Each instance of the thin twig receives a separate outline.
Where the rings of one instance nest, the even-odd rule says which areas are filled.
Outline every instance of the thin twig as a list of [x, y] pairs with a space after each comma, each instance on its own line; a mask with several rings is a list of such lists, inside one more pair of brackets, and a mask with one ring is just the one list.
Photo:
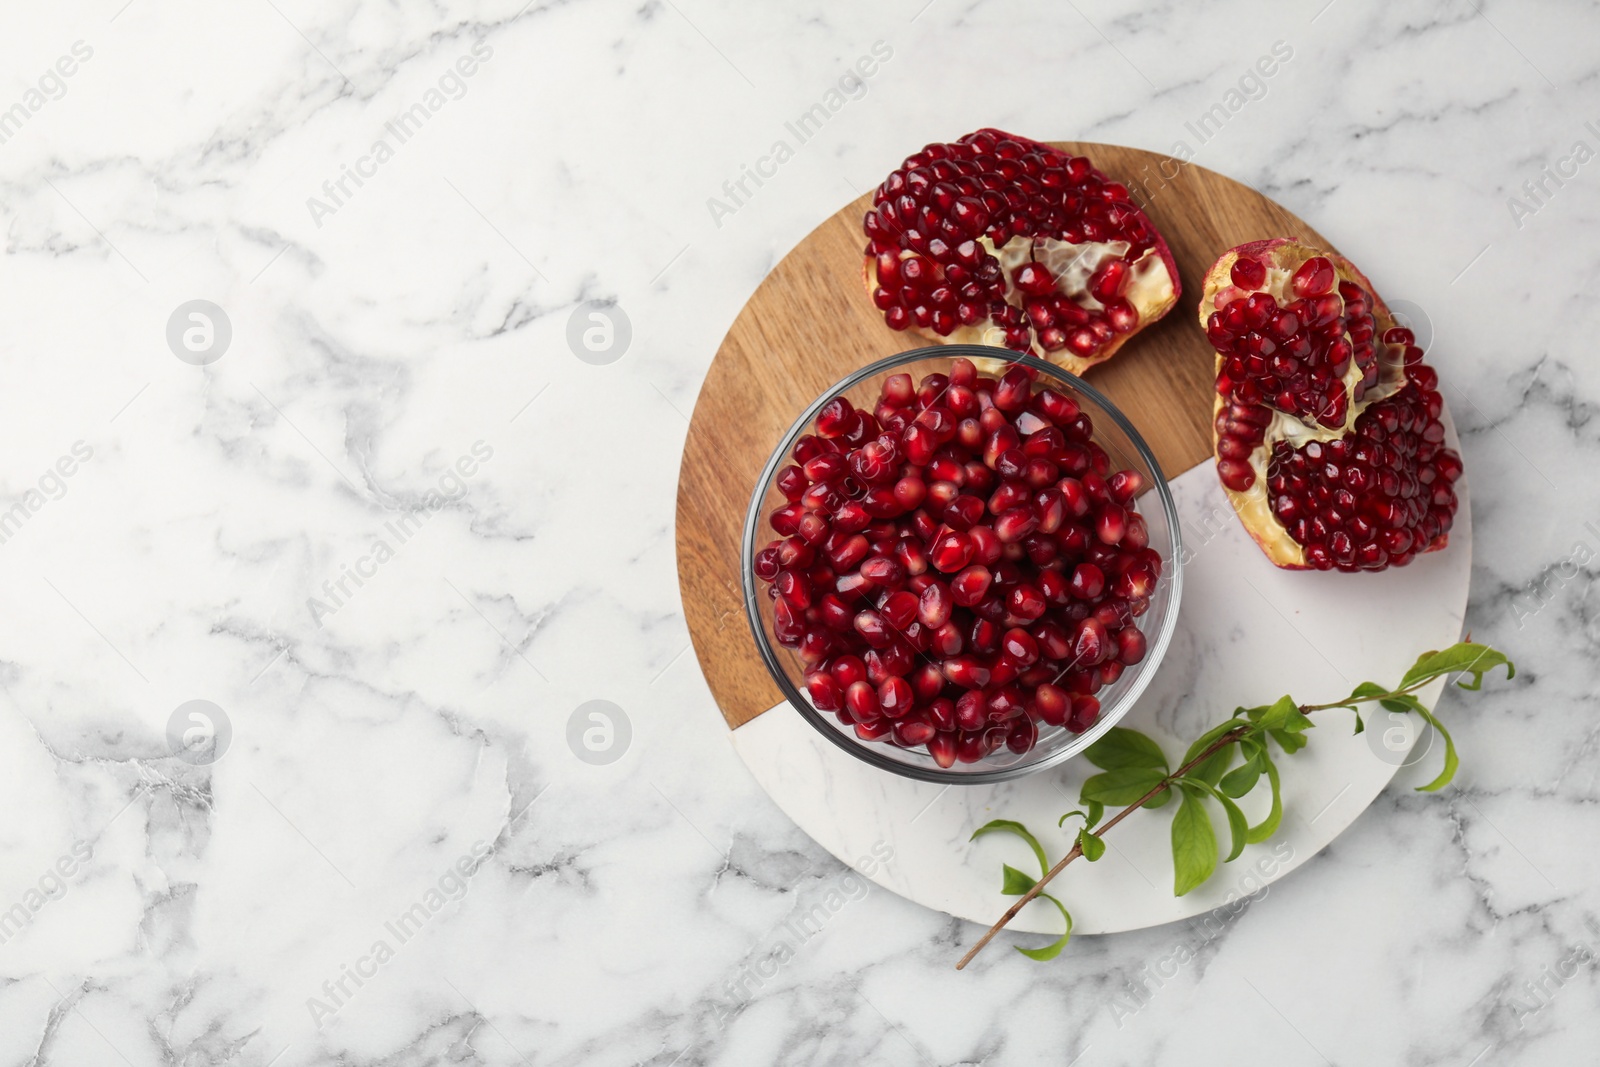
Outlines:
[[[1228, 744], [1235, 743], [1249, 731], [1249, 724], [1244, 724], [1218, 737], [1197, 756], [1166, 777], [1136, 802], [1124, 808], [1092, 834], [1099, 838], [1134, 811], [1146, 806], [1152, 799], [1171, 788], [1172, 784]], [[1020, 911], [1025, 905], [1037, 897], [1046, 885], [1082, 854], [1081, 843], [1075, 841], [1071, 850], [1000, 917], [955, 966], [962, 970]], [[1298, 708], [1303, 714], [1340, 707], [1350, 707], [1354, 704], [1385, 700], [1409, 693], [1426, 685], [1430, 678], [1396, 690], [1345, 701], [1319, 705], [1302, 705]]]
[[[1235, 742], [1249, 730], [1247, 723], [1225, 733], [1193, 759], [1165, 778], [1138, 800], [1122, 810], [1092, 834], [1099, 838], [1134, 811], [1144, 806], [1156, 796], [1169, 790], [1173, 782], [1201, 763], [1226, 745]], [[1081, 843], [1075, 843], [1072, 849], [1054, 866], [991, 927], [956, 965], [956, 969], [963, 969], [970, 960], [1033, 899], [1042, 891], [1043, 887], [1081, 854]]]

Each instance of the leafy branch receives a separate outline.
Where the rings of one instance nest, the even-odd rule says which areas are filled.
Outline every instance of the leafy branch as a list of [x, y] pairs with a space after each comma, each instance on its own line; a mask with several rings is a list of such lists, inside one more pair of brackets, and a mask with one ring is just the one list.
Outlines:
[[[1083, 808], [1062, 816], [1059, 826], [1076, 816], [1084, 820], [1071, 849], [1052, 867], [1036, 837], [1019, 822], [995, 819], [976, 830], [971, 839], [993, 833], [1010, 833], [1027, 841], [1041, 867], [1039, 880], [1004, 864], [1002, 893], [1020, 897], [955, 965], [962, 970], [1031, 900], [1043, 895], [1062, 912], [1067, 928], [1058, 940], [1039, 949], [1017, 949], [1036, 961], [1055, 958], [1068, 943], [1074, 921], [1061, 901], [1042, 890], [1080, 855], [1093, 863], [1105, 853], [1103, 835], [1138, 809], [1164, 806], [1176, 796], [1180, 802], [1171, 827], [1175, 895], [1182, 896], [1207, 881], [1217, 869], [1219, 849], [1207, 802], [1220, 806], [1229, 826], [1230, 848], [1224, 863], [1237, 859], [1247, 844], [1261, 843], [1275, 834], [1282, 820], [1281, 778], [1268, 741], [1288, 756], [1305, 747], [1313, 713], [1344, 707], [1356, 713], [1355, 733], [1364, 732], [1359, 706], [1376, 702], [1387, 711], [1417, 714], [1441, 736], [1446, 750], [1441, 774], [1417, 790], [1437, 791], [1452, 781], [1460, 762], [1450, 734], [1413, 693], [1439, 677], [1461, 673], [1460, 688], [1478, 691], [1487, 672], [1504, 665], [1508, 679], [1515, 676], [1514, 664], [1500, 651], [1469, 641], [1422, 655], [1392, 690], [1368, 681], [1356, 687], [1348, 697], [1330, 703], [1301, 705], [1287, 695], [1270, 705], [1241, 709], [1193, 742], [1176, 770], [1170, 770], [1166, 755], [1155, 741], [1136, 730], [1114, 727], [1084, 752], [1087, 759], [1102, 771], [1085, 781], [1079, 797]], [[1254, 791], [1264, 778], [1271, 793], [1269, 813], [1258, 825], [1250, 826], [1237, 802]], [[1100, 826], [1107, 805], [1124, 807]]]

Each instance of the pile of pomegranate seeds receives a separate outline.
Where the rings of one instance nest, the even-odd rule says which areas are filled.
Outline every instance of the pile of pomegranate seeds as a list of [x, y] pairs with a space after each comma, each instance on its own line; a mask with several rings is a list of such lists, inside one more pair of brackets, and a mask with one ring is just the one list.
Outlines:
[[[1296, 299], [1280, 307], [1270, 292], [1254, 292], [1231, 299], [1210, 316], [1206, 329], [1208, 338], [1225, 360], [1218, 382], [1218, 391], [1246, 406], [1268, 402], [1282, 412], [1335, 429], [1344, 428], [1350, 400], [1360, 401], [1379, 376], [1374, 324], [1368, 295], [1352, 281], [1336, 282], [1333, 265], [1325, 256], [1308, 259], [1289, 279]], [[1246, 291], [1264, 282], [1267, 268], [1258, 260], [1244, 256], [1235, 262], [1230, 273], [1235, 286]], [[1362, 375], [1349, 389], [1344, 381], [1353, 362]]]
[[932, 143], [907, 159], [879, 188], [863, 223], [868, 287], [887, 324], [898, 331], [914, 327], [939, 339], [983, 341], [981, 328], [998, 327], [1008, 348], [1049, 358], [1054, 355], [1075, 372], [1108, 357], [1130, 334], [1160, 317], [1175, 304], [1180, 287], [1168, 247], [1121, 184], [1109, 180], [1086, 160], [1002, 131], [985, 128], [949, 144]]
[[971, 361], [957, 357], [948, 374], [930, 374], [917, 385], [905, 373], [888, 376], [874, 411], [857, 410], [843, 397], [829, 401], [775, 480], [788, 502], [769, 515], [778, 538], [756, 553], [754, 571], [768, 586], [777, 641], [798, 653], [813, 704], [853, 728], [860, 739], [925, 749], [941, 767], [978, 761], [1004, 746], [1021, 755], [1034, 747], [1042, 727], [1086, 731], [1100, 716], [1096, 693], [1145, 657], [1146, 639], [1134, 621], [1147, 611], [1163, 564], [1133, 503], [1145, 479], [1136, 471], [1110, 472], [1110, 457], [1092, 439], [1092, 422], [1073, 399], [1036, 384], [1033, 370], [1015, 366], [999, 380], [979, 375]]
[[1445, 447], [1438, 379], [1410, 330], [1397, 326], [1364, 277], [1347, 262], [1282, 239], [1243, 246], [1224, 255], [1213, 268], [1200, 309], [1207, 335], [1218, 353], [1216, 443], [1217, 471], [1247, 529], [1278, 567], [1357, 571], [1404, 565], [1420, 553], [1445, 547], [1458, 502], [1452, 486], [1463, 473], [1459, 455]]

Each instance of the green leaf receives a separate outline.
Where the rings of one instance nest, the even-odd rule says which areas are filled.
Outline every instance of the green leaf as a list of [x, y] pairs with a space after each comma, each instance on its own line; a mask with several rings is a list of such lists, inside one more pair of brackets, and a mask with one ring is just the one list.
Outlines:
[[1175, 872], [1174, 890], [1175, 896], [1182, 896], [1210, 878], [1216, 869], [1218, 852], [1214, 831], [1203, 802], [1190, 789], [1183, 789], [1180, 806], [1171, 827], [1171, 840]]
[[[1236, 755], [1236, 745], [1230, 743], [1219, 749], [1188, 773], [1213, 785], [1219, 781], [1231, 765]], [[1206, 732], [1189, 747], [1180, 766], [1186, 766], [1212, 744], [1228, 732], [1238, 729], [1241, 724], [1230, 720], [1219, 724]]]
[[1505, 665], [1508, 679], [1515, 677], [1515, 666], [1504, 654], [1486, 645], [1463, 642], [1442, 651], [1424, 653], [1402, 679], [1399, 689], [1409, 689], [1421, 683], [1446, 674], [1461, 672], [1472, 676], [1470, 681], [1464, 678], [1458, 683], [1463, 689], [1480, 690], [1485, 673], [1498, 666]]
[[1008, 820], [994, 820], [975, 830], [969, 840], [977, 840], [979, 837], [998, 832], [1011, 833], [1023, 839], [1033, 851], [1040, 865], [1041, 876], [1048, 871], [1049, 865], [1043, 848], [1031, 832], [1019, 822]]
[[1080, 848], [1085, 859], [1092, 863], [1100, 859], [1104, 854], [1106, 847], [1104, 840], [1087, 829], [1080, 830], [1077, 840]]
[[1104, 770], [1115, 770], [1129, 768], [1158, 768], [1165, 772], [1168, 767], [1165, 755], [1159, 745], [1147, 736], [1135, 730], [1119, 727], [1113, 727], [1085, 751], [1084, 755], [1092, 764]]
[[1007, 895], [1023, 895], [1033, 888], [1037, 880], [1005, 863], [1003, 867], [1003, 883], [1002, 892]]
[[1104, 814], [1105, 809], [1102, 803], [1095, 801], [1089, 801], [1086, 805], [1088, 812], [1087, 827], [1091, 829], [1098, 825]]
[[1341, 705], [1356, 710], [1358, 704], [1388, 693], [1386, 688], [1370, 681], [1362, 683], [1355, 688], [1348, 699]]
[[1248, 840], [1249, 825], [1240, 807], [1231, 799], [1219, 792], [1216, 797], [1222, 804], [1227, 814], [1232, 841], [1232, 845], [1229, 855], [1225, 858], [1225, 862], [1231, 862], [1241, 854]]
[[1380, 702], [1386, 709], [1399, 712], [1407, 711], [1417, 713], [1441, 736], [1445, 744], [1444, 766], [1439, 775], [1432, 781], [1422, 786], [1417, 787], [1417, 791], [1437, 791], [1452, 781], [1459, 767], [1459, 758], [1451, 736], [1431, 711], [1414, 696], [1409, 694], [1401, 694]]
[[1191, 744], [1180, 762], [1180, 766], [1186, 765], [1200, 755], [1204, 749], [1228, 731], [1238, 728], [1241, 724], [1230, 720], [1218, 724], [1207, 731]]
[[1283, 732], [1298, 734], [1315, 725], [1301, 710], [1299, 706], [1291, 697], [1286, 695], [1267, 708], [1255, 722], [1262, 730]]
[[1047, 893], [1040, 893], [1037, 899], [1045, 899], [1056, 905], [1065, 920], [1066, 930], [1057, 941], [1041, 948], [1031, 949], [1016, 946], [1018, 952], [1037, 961], [1044, 962], [1056, 958], [1066, 946], [1070, 938], [1073, 927], [1073, 921], [1069, 912], [1059, 900]]
[[1207, 784], [1207, 790], [1224, 808], [1229, 825], [1231, 840], [1231, 850], [1224, 862], [1231, 862], [1241, 854], [1247, 841], [1249, 829], [1247, 821], [1240, 808], [1232, 799], [1216, 788]]
[[1275, 833], [1281, 822], [1283, 811], [1281, 799], [1281, 789], [1278, 771], [1270, 756], [1263, 751], [1262, 756], [1265, 772], [1270, 784], [1271, 794], [1271, 807], [1263, 822], [1248, 830], [1247, 839], [1248, 843], [1259, 843], [1268, 839]]
[[1076, 816], [1085, 819], [1085, 828], [1091, 829], [1098, 824], [1104, 813], [1104, 805], [1097, 801], [1088, 801], [1084, 803], [1087, 810], [1074, 810], [1063, 815], [1058, 821], [1058, 827], [1063, 827], [1067, 820]]
[[1244, 762], [1238, 767], [1222, 777], [1219, 784], [1222, 792], [1232, 798], [1244, 797], [1256, 786], [1263, 769], [1262, 761], [1265, 757], [1264, 751], [1253, 742]]
[[1230, 744], [1218, 750], [1191, 771], [1191, 775], [1211, 785], [1218, 783], [1225, 775], [1237, 755], [1236, 745]]
[[1276, 741], [1286, 754], [1293, 754], [1306, 746], [1307, 740], [1302, 733], [1294, 733], [1282, 730], [1272, 730], [1269, 735]]
[[1174, 790], [1168, 789], [1156, 795], [1143, 806], [1147, 809], [1154, 809], [1162, 807], [1166, 805], [1172, 801]]
[[1136, 802], [1158, 784], [1167, 776], [1164, 768], [1127, 767], [1108, 771], [1092, 776], [1085, 781], [1080, 791], [1080, 802], [1086, 804], [1093, 802], [1109, 805], [1124, 805]]
[[1353, 732], [1356, 735], [1363, 733], [1365, 729], [1364, 722], [1358, 710], [1355, 715], [1355, 728]]

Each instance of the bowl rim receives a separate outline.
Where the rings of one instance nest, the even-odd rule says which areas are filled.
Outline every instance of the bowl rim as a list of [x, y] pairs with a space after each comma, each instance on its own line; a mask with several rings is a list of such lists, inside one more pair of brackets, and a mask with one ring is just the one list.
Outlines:
[[[854, 757], [897, 776], [935, 783], [974, 785], [1012, 780], [1059, 766], [1085, 750], [1119, 722], [1139, 699], [1160, 665], [1175, 633], [1182, 593], [1182, 537], [1179, 517], [1167, 478], [1144, 438], [1114, 403], [1081, 378], [1056, 365], [1024, 353], [979, 344], [951, 343], [910, 349], [865, 365], [829, 387], [799, 415], [780, 439], [753, 488], [743, 530], [741, 569], [747, 622], [767, 670], [789, 704], [817, 731]], [[760, 611], [762, 599], [753, 567], [764, 498], [781, 464], [788, 462], [793, 445], [828, 401], [872, 377], [899, 366], [930, 359], [963, 357], [1001, 361], [1030, 368], [1066, 384], [1098, 405], [1127, 436], [1154, 476], [1154, 487], [1172, 532], [1169, 607], [1158, 634], [1148, 641], [1145, 670], [1139, 671], [1116, 705], [1104, 712], [1095, 725], [1062, 748], [1038, 760], [981, 770], [957, 771], [901, 763], [877, 751], [875, 743], [863, 742], [833, 727], [790, 680], [765, 632]]]

